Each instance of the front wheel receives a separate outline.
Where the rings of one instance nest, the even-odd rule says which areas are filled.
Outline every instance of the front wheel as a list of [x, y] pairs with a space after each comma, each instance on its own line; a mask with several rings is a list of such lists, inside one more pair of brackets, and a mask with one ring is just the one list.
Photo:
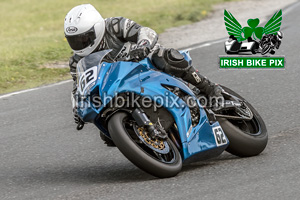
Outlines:
[[154, 149], [146, 145], [139, 139], [137, 131], [142, 131], [141, 128], [132, 128], [137, 125], [134, 122], [127, 113], [119, 112], [112, 116], [108, 123], [108, 129], [111, 136], [115, 144], [122, 153], [128, 159], [134, 164], [141, 169], [152, 175], [157, 177], [162, 178], [172, 177], [176, 175], [181, 171], [182, 165], [182, 159], [180, 154], [178, 150], [171, 140], [169, 139], [166, 140], [167, 145], [162, 144], [159, 148], [163, 151], [165, 146], [168, 146], [169, 149], [167, 153], [159, 153]]
[[[229, 147], [225, 150], [230, 153], [241, 157], [245, 157], [254, 156], [260, 154], [265, 148], [267, 144], [268, 138], [267, 130], [265, 124], [263, 120], [259, 114], [250, 103], [249, 103], [242, 97], [230, 89], [226, 87], [222, 86], [222, 87], [226, 92], [235, 96], [243, 100], [246, 105], [251, 111], [253, 114], [253, 118], [250, 120], [233, 120], [222, 118], [217, 118], [222, 128], [229, 140]], [[233, 115], [233, 113], [230, 114]]]

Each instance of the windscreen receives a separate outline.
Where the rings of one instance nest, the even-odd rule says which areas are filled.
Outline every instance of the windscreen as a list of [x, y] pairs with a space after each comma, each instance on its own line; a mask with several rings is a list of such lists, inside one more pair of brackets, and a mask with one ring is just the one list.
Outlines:
[[94, 85], [97, 79], [98, 74], [100, 66], [100, 64], [105, 56], [112, 50], [104, 50], [89, 55], [80, 60], [77, 65], [77, 85], [79, 93], [83, 94], [86, 93], [87, 88], [89, 88], [93, 85]]

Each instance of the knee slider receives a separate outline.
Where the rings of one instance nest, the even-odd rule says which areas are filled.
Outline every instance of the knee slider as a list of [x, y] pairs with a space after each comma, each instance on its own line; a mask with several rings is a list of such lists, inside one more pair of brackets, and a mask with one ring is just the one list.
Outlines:
[[186, 72], [190, 67], [187, 61], [185, 60], [183, 55], [178, 51], [174, 49], [168, 49], [165, 53], [165, 59], [168, 64], [167, 67], [167, 69], [169, 73], [178, 77], [180, 77], [184, 76]]
[[176, 68], [187, 68], [189, 66], [187, 61], [185, 60], [183, 55], [182, 54], [181, 55], [179, 51], [172, 48], [170, 49], [168, 49], [165, 53], [165, 58], [168, 64]]
[[187, 61], [185, 60], [183, 55], [178, 51], [174, 49], [166, 49], [160, 48], [153, 53], [152, 60], [156, 67], [161, 70], [165, 72], [176, 76], [179, 77], [183, 76], [186, 70], [188, 70], [190, 67]]

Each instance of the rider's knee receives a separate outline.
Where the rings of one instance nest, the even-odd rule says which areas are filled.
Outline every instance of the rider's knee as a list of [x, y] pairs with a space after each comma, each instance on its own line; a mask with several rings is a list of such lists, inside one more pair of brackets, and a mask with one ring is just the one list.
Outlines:
[[177, 50], [173, 49], [160, 48], [155, 51], [154, 52], [152, 56], [152, 61], [155, 66], [159, 69], [167, 73], [169, 73], [176, 76], [182, 76], [189, 67], [190, 67], [187, 61], [185, 60], [183, 55]]

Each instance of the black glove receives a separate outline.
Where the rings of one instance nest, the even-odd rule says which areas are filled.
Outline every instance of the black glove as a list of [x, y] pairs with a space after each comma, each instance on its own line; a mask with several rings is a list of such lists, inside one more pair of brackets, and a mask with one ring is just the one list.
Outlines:
[[[78, 105], [77, 106], [78, 98], [78, 94], [77, 96], [76, 91], [75, 93], [75, 94], [73, 93], [77, 90], [74, 90], [73, 91], [71, 94], [72, 110], [73, 114], [73, 118], [75, 122], [77, 125], [77, 130], [81, 130], [84, 126], [85, 123], [84, 123], [78, 115], [77, 107]], [[76, 89], [76, 84], [75, 87]]]
[[79, 116], [78, 117], [77, 109], [73, 109], [73, 113], [74, 117], [73, 117], [75, 122], [77, 125], [77, 130], [81, 130], [84, 126], [84, 124], [85, 124]]
[[148, 40], [143, 40], [139, 42], [137, 46], [130, 51], [130, 55], [133, 59], [140, 60], [141, 60], [147, 57], [150, 52], [150, 44]]

